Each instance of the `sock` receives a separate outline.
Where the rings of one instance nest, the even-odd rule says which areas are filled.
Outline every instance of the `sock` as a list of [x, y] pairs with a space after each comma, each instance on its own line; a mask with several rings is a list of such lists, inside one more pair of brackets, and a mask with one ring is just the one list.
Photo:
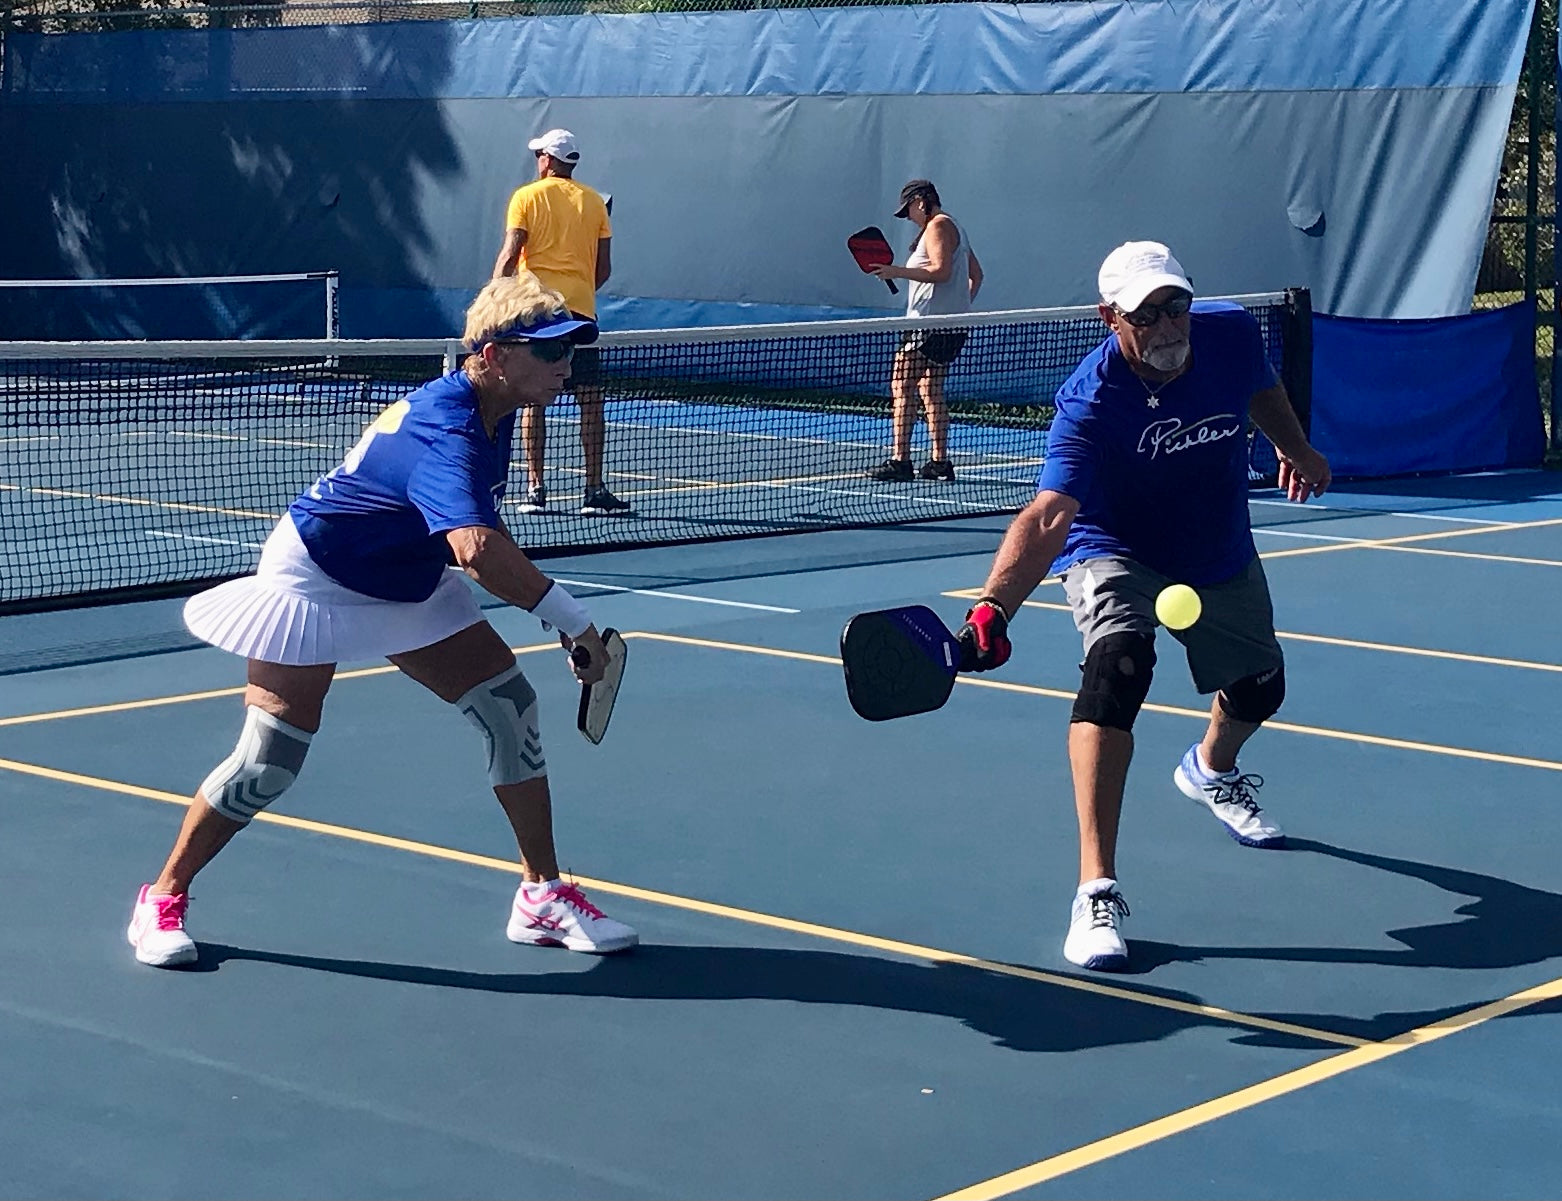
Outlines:
[[1077, 889], [1076, 896], [1093, 895], [1115, 889], [1117, 884], [1114, 878], [1104, 877], [1084, 882]]
[[1201, 774], [1210, 779], [1224, 779], [1232, 777], [1237, 774], [1236, 768], [1223, 772], [1217, 772], [1209, 766], [1203, 755], [1201, 744], [1195, 744], [1194, 751], [1195, 764]]

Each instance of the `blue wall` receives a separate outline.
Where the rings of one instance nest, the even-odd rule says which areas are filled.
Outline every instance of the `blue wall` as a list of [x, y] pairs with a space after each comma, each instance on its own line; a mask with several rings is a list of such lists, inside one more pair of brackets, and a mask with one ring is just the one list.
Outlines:
[[615, 194], [615, 269], [603, 315], [619, 328], [884, 312], [893, 301], [844, 254], [844, 233], [875, 221], [905, 240], [890, 215], [899, 185], [911, 175], [935, 178], [987, 268], [986, 308], [1089, 303], [1101, 255], [1131, 236], [1170, 240], [1206, 295], [1311, 285], [1318, 310], [1357, 316], [1417, 318], [1465, 312], [1470, 300], [1533, 0], [1206, 0], [1185, 4], [1090, 2], [614, 16], [8, 38], [0, 106], [0, 144], [12, 169], [0, 174], [0, 276], [207, 274], [340, 269], [345, 333], [355, 336], [447, 334], [493, 263], [508, 193], [531, 175], [527, 136], [562, 123], [581, 136], [583, 180]]

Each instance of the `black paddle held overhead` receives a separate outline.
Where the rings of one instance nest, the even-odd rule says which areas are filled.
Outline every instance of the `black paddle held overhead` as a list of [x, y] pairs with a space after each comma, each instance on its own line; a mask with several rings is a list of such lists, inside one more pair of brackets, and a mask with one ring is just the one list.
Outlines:
[[[866, 273], [879, 266], [893, 265], [894, 254], [882, 230], [876, 226], [869, 226], [851, 235], [847, 240], [847, 246], [859, 268]], [[883, 280], [892, 294], [898, 294], [898, 289], [893, 280]]]

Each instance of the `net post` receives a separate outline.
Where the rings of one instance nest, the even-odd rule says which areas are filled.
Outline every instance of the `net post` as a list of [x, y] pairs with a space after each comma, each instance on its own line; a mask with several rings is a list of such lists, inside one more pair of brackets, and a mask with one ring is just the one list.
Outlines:
[[325, 273], [325, 309], [326, 323], [325, 338], [332, 340], [340, 339], [339, 271], [333, 270]]
[[463, 342], [458, 339], [450, 339], [446, 341], [443, 357], [443, 370], [448, 373], [457, 369], [462, 359], [467, 353]]
[[1313, 329], [1310, 288], [1289, 288], [1285, 290], [1281, 380], [1304, 433], [1311, 435], [1310, 424], [1312, 397]]

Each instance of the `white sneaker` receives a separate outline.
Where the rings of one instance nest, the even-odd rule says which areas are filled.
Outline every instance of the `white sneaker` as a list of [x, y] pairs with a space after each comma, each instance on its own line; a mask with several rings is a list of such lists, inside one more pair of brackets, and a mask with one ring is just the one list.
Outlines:
[[1112, 878], [1102, 878], [1082, 884], [1073, 901], [1070, 925], [1063, 949], [1065, 959], [1078, 966], [1097, 971], [1122, 971], [1128, 966], [1128, 949], [1118, 927], [1121, 920], [1129, 915], [1129, 909]]
[[1184, 795], [1205, 805], [1220, 821], [1233, 839], [1245, 846], [1276, 850], [1285, 846], [1285, 836], [1282, 830], [1267, 819], [1255, 799], [1255, 792], [1264, 785], [1262, 777], [1250, 774], [1242, 775], [1235, 769], [1222, 775], [1207, 771], [1198, 752], [1199, 744], [1195, 743], [1185, 754], [1174, 772], [1174, 782]]
[[188, 895], [149, 895], [150, 885], [143, 885], [139, 892], [127, 933], [128, 940], [135, 949], [136, 959], [142, 963], [159, 967], [172, 967], [194, 962], [198, 957], [197, 946], [184, 930], [184, 919], [188, 903]]
[[638, 945], [638, 935], [631, 927], [607, 917], [587, 900], [577, 885], [557, 880], [538, 884], [522, 884], [517, 890], [506, 932], [510, 941], [534, 945], [557, 946], [588, 953], [605, 954], [626, 950]]

